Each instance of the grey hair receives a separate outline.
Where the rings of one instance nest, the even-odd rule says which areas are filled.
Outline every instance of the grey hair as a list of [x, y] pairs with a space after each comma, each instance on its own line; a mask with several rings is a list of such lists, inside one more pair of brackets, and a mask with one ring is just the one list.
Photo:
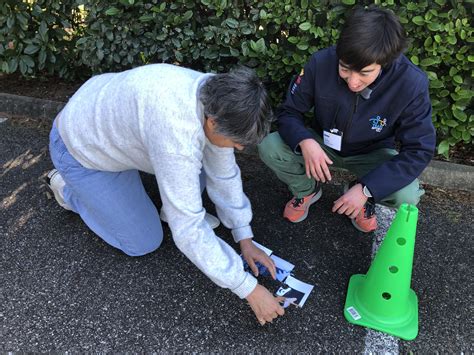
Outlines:
[[253, 70], [246, 67], [241, 66], [227, 73], [212, 75], [200, 88], [199, 98], [204, 107], [204, 113], [206, 118], [214, 118], [216, 125], [215, 132], [224, 136], [230, 139], [236, 143], [245, 146], [257, 144], [268, 134], [273, 117], [271, 105], [266, 89]]

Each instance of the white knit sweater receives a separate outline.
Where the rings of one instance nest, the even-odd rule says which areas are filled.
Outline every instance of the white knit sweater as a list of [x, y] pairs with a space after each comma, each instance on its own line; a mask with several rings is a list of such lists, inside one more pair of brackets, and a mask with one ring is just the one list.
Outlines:
[[245, 298], [256, 287], [257, 279], [244, 271], [241, 259], [234, 249], [217, 236], [204, 220], [205, 212], [202, 203], [199, 178], [202, 168], [206, 174], [208, 195], [216, 206], [218, 216], [224, 225], [231, 229], [235, 241], [253, 237], [250, 223], [252, 216], [250, 202], [243, 192], [240, 171], [236, 163], [233, 149], [214, 146], [207, 140], [203, 128], [204, 119], [201, 104], [197, 97], [199, 87], [210, 75], [167, 64], [152, 64], [119, 73], [109, 73], [96, 76], [87, 81], [69, 101], [61, 113], [58, 126], [60, 134], [70, 153], [86, 168], [104, 171], [120, 171], [135, 169], [154, 174], [157, 181], [164, 209], [176, 245], [196, 266], [218, 285], [231, 290], [241, 298]]

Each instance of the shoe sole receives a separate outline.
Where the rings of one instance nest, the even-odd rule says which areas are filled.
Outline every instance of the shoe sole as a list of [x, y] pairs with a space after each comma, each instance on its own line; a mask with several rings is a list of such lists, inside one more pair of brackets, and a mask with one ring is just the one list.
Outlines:
[[59, 171], [56, 169], [54, 169], [50, 171], [47, 175], [47, 183], [51, 189], [51, 187], [53, 178], [58, 174], [59, 174]]
[[368, 230], [370, 231], [365, 230], [360, 227], [359, 226], [356, 222], [354, 218], [353, 220], [352, 218], [350, 219], [352, 224], [355, 228], [361, 232], [366, 233], [370, 233], [375, 231], [377, 229]]
[[56, 178], [58, 176], [62, 178], [58, 170], [57, 169], [53, 169], [47, 174], [47, 178], [46, 178], [48, 186], [53, 193], [54, 196], [58, 204], [64, 209], [69, 211], [73, 211], [73, 209], [66, 203], [56, 187], [53, 187], [54, 181]]
[[316, 202], [322, 197], [322, 189], [320, 189], [317, 194], [314, 195], [311, 200], [304, 214], [300, 219], [293, 221], [287, 218], [286, 219], [291, 222], [294, 223], [298, 223], [306, 219], [309, 212], [309, 207]]

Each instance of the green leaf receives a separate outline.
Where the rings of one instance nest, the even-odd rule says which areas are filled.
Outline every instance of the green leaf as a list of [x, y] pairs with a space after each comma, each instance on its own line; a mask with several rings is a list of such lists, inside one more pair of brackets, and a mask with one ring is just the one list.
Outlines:
[[356, 1], [354, 0], [342, 0], [342, 3], [346, 5], [354, 5]]
[[40, 64], [44, 64], [46, 60], [46, 51], [42, 49], [39, 54], [38, 56], [38, 60]]
[[465, 122], [467, 119], [467, 114], [463, 111], [456, 108], [452, 110], [454, 117], [463, 122]]
[[114, 37], [113, 32], [109, 30], [109, 32], [108, 30], [105, 34], [107, 39], [111, 42], [112, 42]]
[[18, 58], [11, 58], [10, 62], [9, 63], [9, 73], [13, 73], [18, 69], [18, 65], [19, 63]]
[[305, 50], [308, 49], [309, 45], [308, 43], [298, 43], [297, 46], [297, 48], [301, 50]]
[[308, 22], [303, 22], [305, 23], [301, 23], [299, 26], [300, 29], [304, 31], [306, 31], [310, 29], [311, 28], [311, 24]]
[[447, 140], [443, 140], [438, 146], [438, 154], [445, 155], [443, 156], [448, 157], [449, 151], [449, 144]]
[[265, 40], [262, 38], [261, 38], [256, 42], [252, 41], [251, 39], [250, 43], [251, 49], [258, 53], [260, 53], [264, 52], [266, 48], [265, 45]]
[[26, 66], [30, 67], [34, 67], [34, 63], [33, 59], [29, 56], [27, 55], [23, 55], [22, 54], [21, 59], [25, 64]]
[[438, 94], [439, 97], [445, 97], [449, 95], [449, 90], [445, 90], [447, 89], [440, 91]]
[[7, 73], [9, 73], [9, 67], [7, 62], [6, 61], [2, 63], [2, 72]]
[[417, 25], [423, 25], [425, 21], [424, 21], [423, 17], [419, 16], [416, 16], [412, 18], [412, 22], [416, 24]]
[[88, 40], [88, 38], [86, 37], [81, 37], [83, 38], [79, 38], [76, 42], [76, 46], [82, 45], [83, 44], [87, 42]]
[[456, 127], [460, 124], [457, 121], [453, 120], [449, 120], [445, 121], [445, 124], [450, 127]]
[[237, 49], [231, 48], [230, 47], [230, 52], [232, 56], [237, 57], [238, 57], [240, 53]]
[[449, 42], [452, 46], [453, 45], [457, 43], [457, 38], [454, 36], [448, 36], [447, 38], [448, 44]]
[[463, 83], [463, 78], [459, 75], [455, 75], [453, 78], [453, 79], [456, 83], [461, 84]]
[[146, 14], [141, 16], [137, 19], [141, 22], [143, 22], [143, 23], [152, 21], [154, 19], [153, 15], [149, 14]]
[[29, 45], [24, 49], [24, 53], [30, 55], [35, 53], [39, 51], [39, 46], [33, 45], [31, 44]]
[[41, 23], [39, 29], [39, 33], [44, 42], [45, 41], [47, 40], [47, 32], [48, 30], [47, 25], [45, 21], [41, 21]]
[[238, 28], [239, 24], [239, 23], [236, 19], [232, 18], [228, 18], [225, 20], [225, 24], [230, 28], [234, 28], [232, 29]]
[[105, 14], [109, 16], [114, 16], [116, 15], [121, 11], [115, 7], [110, 7], [109, 9], [105, 11]]
[[189, 10], [185, 12], [182, 17], [182, 22], [185, 22], [189, 20], [193, 17], [193, 12], [190, 10]]
[[104, 57], [104, 51], [99, 49], [98, 51], [97, 49], [97, 57], [99, 60], [100, 62]]
[[440, 80], [434, 80], [430, 81], [430, 88], [437, 89], [442, 88], [444, 87], [444, 83]]
[[299, 38], [294, 36], [290, 36], [292, 37], [288, 37], [288, 42], [293, 43], [291, 44], [295, 44], [299, 42]]
[[15, 22], [15, 18], [11, 17], [8, 17], [7, 22], [7, 26], [8, 28], [12, 28]]
[[26, 75], [28, 68], [24, 61], [20, 59], [19, 64], [20, 71], [22, 75]]
[[456, 75], [458, 72], [457, 68], [453, 67], [451, 67], [449, 71], [449, 75], [452, 77]]
[[438, 23], [429, 22], [427, 26], [430, 31], [437, 31], [441, 29], [441, 25]]
[[471, 135], [469, 131], [466, 130], [462, 132], [462, 138], [465, 142], [469, 143], [471, 139]]
[[426, 75], [427, 74], [430, 81], [435, 80], [439, 79], [438, 78], [437, 74], [435, 72], [431, 71], [426, 71]]
[[458, 130], [459, 128], [459, 127], [455, 129], [452, 129], [450, 130], [451, 136], [455, 138], [458, 142], [461, 138], [461, 134], [462, 135], [460, 131]]
[[438, 63], [438, 61], [432, 58], [426, 58], [422, 60], [420, 64], [422, 66], [430, 66]]
[[410, 60], [411, 60], [413, 64], [418, 65], [419, 65], [419, 60], [418, 56], [415, 55], [411, 57]]
[[433, 39], [431, 37], [427, 37], [424, 42], [424, 47], [427, 48], [431, 47], [431, 46], [433, 43]]

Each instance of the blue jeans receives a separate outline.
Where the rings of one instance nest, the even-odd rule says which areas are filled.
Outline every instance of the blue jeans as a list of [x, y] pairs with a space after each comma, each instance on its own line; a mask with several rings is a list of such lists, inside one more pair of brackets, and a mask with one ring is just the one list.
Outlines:
[[[71, 207], [74, 212], [78, 213], [89, 228], [107, 243], [131, 256], [140, 256], [156, 250], [161, 244], [163, 237], [163, 231], [158, 211], [144, 189], [138, 170], [130, 170], [119, 172], [111, 172], [94, 170], [83, 167], [68, 151], [54, 123], [50, 135], [50, 142], [49, 146], [52, 162], [66, 183], [63, 193], [65, 202]], [[201, 188], [203, 191], [205, 184], [205, 174], [201, 173]]]

